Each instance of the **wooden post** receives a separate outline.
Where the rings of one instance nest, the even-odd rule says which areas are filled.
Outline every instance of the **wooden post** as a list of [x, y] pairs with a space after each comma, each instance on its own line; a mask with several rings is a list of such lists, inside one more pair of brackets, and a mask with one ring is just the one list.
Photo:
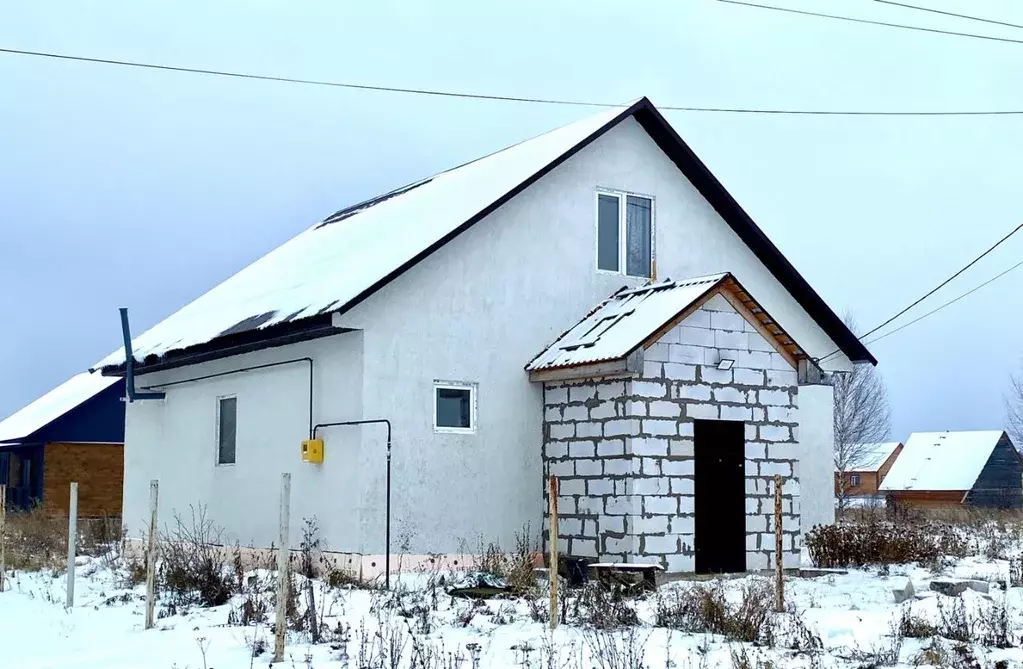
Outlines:
[[281, 480], [279, 523], [279, 542], [277, 566], [278, 576], [278, 583], [276, 603], [275, 634], [274, 662], [282, 662], [284, 654], [289, 576], [289, 529], [291, 477], [289, 473], [283, 473]]
[[74, 587], [77, 532], [78, 482], [70, 482], [70, 493], [68, 523], [67, 568], [66, 608], [70, 610], [74, 604]]
[[556, 629], [558, 624], [558, 598], [557, 594], [558, 584], [558, 539], [559, 535], [557, 502], [558, 490], [558, 478], [551, 475], [549, 482], [549, 562], [548, 577], [550, 588], [549, 617], [549, 626], [551, 630]]
[[775, 610], [779, 612], [784, 612], [783, 550], [782, 517], [782, 476], [775, 474], [774, 479], [774, 522], [775, 544], [775, 593], [776, 597]]
[[4, 591], [5, 572], [6, 566], [5, 560], [6, 538], [6, 485], [0, 484], [0, 594]]
[[159, 480], [151, 480], [150, 487], [150, 521], [145, 554], [146, 566], [146, 608], [144, 629], [151, 629], [154, 625], [156, 592], [155, 587], [156, 565], [157, 558], [156, 551], [156, 544], [158, 513]]

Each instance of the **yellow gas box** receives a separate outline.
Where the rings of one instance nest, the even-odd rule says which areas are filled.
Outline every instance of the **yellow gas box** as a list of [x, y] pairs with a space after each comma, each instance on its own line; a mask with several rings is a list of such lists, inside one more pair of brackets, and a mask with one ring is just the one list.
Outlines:
[[322, 439], [310, 439], [301, 441], [301, 451], [302, 461], [317, 464], [322, 464], [324, 455], [324, 443]]

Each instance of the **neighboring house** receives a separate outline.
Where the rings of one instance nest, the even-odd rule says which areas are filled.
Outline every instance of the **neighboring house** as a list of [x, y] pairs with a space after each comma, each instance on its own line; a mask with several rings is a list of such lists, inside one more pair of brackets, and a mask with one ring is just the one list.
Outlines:
[[903, 447], [902, 442], [886, 442], [882, 443], [852, 446], [849, 451], [857, 454], [855, 461], [848, 464], [844, 476], [836, 468], [835, 477], [835, 494], [843, 493], [850, 498], [877, 498], [879, 486], [895, 462]]
[[[204, 503], [210, 518], [227, 529], [224, 540], [268, 548], [277, 538], [279, 475], [292, 473], [292, 542], [298, 541], [302, 518], [316, 516], [329, 551], [343, 552], [362, 574], [381, 571], [389, 548], [413, 559], [492, 541], [509, 548], [527, 525], [536, 535], [544, 517], [545, 473], [561, 476], [562, 549], [579, 556], [660, 561], [677, 572], [767, 567], [773, 474], [785, 479], [786, 563], [798, 564], [800, 522], [830, 522], [833, 512], [831, 389], [811, 359], [826, 357], [830, 373], [876, 362], [645, 98], [627, 108], [604, 112], [335, 213], [134, 339], [130, 370], [122, 350], [97, 364], [107, 374], [134, 374], [138, 389], [166, 396], [127, 405], [124, 508], [129, 537], [140, 538], [148, 516], [150, 479], [159, 479], [162, 519]], [[324, 441], [322, 464], [303, 463], [299, 443], [314, 436]], [[585, 333], [572, 324], [596, 308], [597, 329]], [[721, 501], [721, 526], [709, 525], [709, 512]], [[337, 423], [384, 419], [390, 423], [353, 426]], [[388, 510], [393, 524], [391, 546], [385, 542]]]
[[1004, 431], [959, 431], [943, 432], [913, 433], [880, 486], [880, 491], [887, 496], [889, 503], [908, 507], [931, 508], [963, 506], [1006, 508], [1020, 508], [1023, 503], [1023, 460]]
[[6, 484], [8, 508], [25, 510], [40, 505], [47, 514], [68, 514], [70, 482], [79, 483], [78, 511], [80, 516], [117, 516], [121, 513], [124, 425], [123, 380], [82, 372], [0, 422], [0, 484]]

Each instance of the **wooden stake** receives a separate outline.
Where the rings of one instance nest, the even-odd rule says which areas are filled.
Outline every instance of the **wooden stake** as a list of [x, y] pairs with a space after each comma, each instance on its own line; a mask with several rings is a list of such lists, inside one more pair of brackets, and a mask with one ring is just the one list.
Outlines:
[[289, 579], [289, 527], [291, 478], [289, 473], [283, 473], [281, 480], [280, 506], [279, 517], [279, 544], [277, 565], [278, 577], [278, 583], [276, 604], [275, 635], [274, 662], [282, 662], [284, 654], [288, 589]]
[[66, 608], [70, 610], [74, 604], [74, 588], [77, 529], [78, 482], [70, 482], [70, 493], [68, 523], [67, 568]]
[[549, 524], [550, 528], [549, 539], [549, 565], [548, 576], [550, 588], [549, 617], [549, 625], [551, 630], [556, 629], [558, 624], [558, 599], [557, 595], [558, 581], [558, 536], [559, 538], [557, 499], [558, 493], [558, 478], [551, 475], [549, 482]]
[[775, 543], [775, 588], [776, 602], [775, 609], [778, 613], [784, 611], [783, 552], [782, 515], [782, 476], [775, 474], [774, 479], [775, 494], [774, 499], [774, 521]]
[[6, 563], [5, 564], [6, 534], [6, 485], [0, 484], [0, 593], [4, 592], [4, 586]]
[[151, 480], [150, 487], [150, 522], [145, 555], [146, 565], [146, 608], [144, 629], [151, 629], [154, 625], [156, 592], [155, 587], [156, 565], [156, 543], [158, 514], [159, 480]]

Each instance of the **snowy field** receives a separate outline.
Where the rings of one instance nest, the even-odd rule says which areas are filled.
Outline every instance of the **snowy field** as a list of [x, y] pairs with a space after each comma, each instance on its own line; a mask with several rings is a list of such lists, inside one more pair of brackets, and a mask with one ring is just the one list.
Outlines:
[[[769, 615], [755, 643], [692, 629], [692, 618], [670, 629], [661, 625], [699, 599], [692, 588], [720, 590], [737, 609], [745, 592], [770, 592], [770, 577], [755, 576], [700, 583], [681, 581], [664, 585], [656, 592], [622, 602], [569, 600], [568, 622], [552, 633], [537, 618], [547, 614], [544, 597], [472, 600], [449, 596], [446, 585], [459, 575], [433, 573], [405, 575], [392, 593], [312, 582], [323, 641], [313, 644], [307, 631], [289, 631], [284, 667], [304, 667], [545, 668], [605, 667], [609, 669], [733, 667], [858, 667], [912, 665], [997, 668], [1023, 666], [1023, 587], [1006, 587], [1010, 561], [977, 555], [943, 560], [938, 566], [898, 565], [809, 578], [786, 577], [787, 613]], [[9, 572], [7, 590], [0, 595], [0, 631], [4, 640], [0, 666], [20, 669], [70, 667], [78, 669], [173, 668], [237, 669], [272, 665], [272, 597], [236, 593], [227, 604], [211, 608], [182, 607], [170, 612], [161, 600], [156, 628], [143, 632], [144, 586], [128, 586], [127, 567], [114, 553], [101, 558], [80, 557], [76, 573], [76, 604], [70, 612], [63, 607], [65, 576], [48, 572]], [[988, 595], [971, 589], [952, 597], [929, 590], [932, 580], [955, 578], [979, 580], [989, 588]], [[610, 617], [627, 619], [634, 611], [637, 623], [612, 630], [594, 629], [593, 620], [607, 619], [607, 611], [592, 613], [599, 607], [614, 609]], [[917, 595], [896, 605], [892, 590], [904, 588], [910, 579]], [[970, 638], [964, 647], [953, 639], [935, 640], [926, 624], [943, 628], [936, 633]], [[250, 617], [263, 617], [251, 607], [268, 606], [264, 621], [242, 626], [247, 601]], [[254, 571], [244, 577], [252, 589], [272, 576]], [[300, 618], [309, 584], [298, 578]], [[989, 639], [1000, 635], [1010, 641], [999, 648]]]

